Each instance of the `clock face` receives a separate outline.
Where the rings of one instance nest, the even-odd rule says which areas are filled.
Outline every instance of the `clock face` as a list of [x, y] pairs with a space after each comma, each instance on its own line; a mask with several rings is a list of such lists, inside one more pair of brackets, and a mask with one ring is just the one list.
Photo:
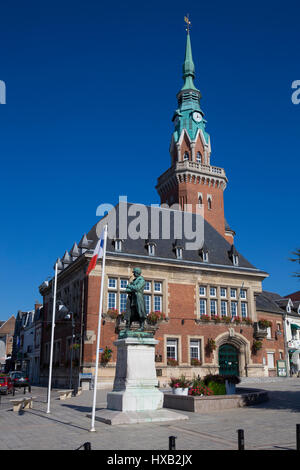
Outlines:
[[193, 119], [197, 122], [201, 122], [202, 118], [202, 115], [198, 112], [194, 112], [193, 115]]

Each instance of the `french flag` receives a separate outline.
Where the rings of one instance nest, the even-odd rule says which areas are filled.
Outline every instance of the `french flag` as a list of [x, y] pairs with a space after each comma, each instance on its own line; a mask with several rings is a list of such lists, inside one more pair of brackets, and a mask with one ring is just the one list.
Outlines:
[[105, 232], [104, 228], [103, 230], [100, 237], [94, 250], [94, 252], [89, 264], [86, 274], [87, 275], [94, 269], [97, 263], [97, 260], [103, 257], [104, 251], [104, 230]]

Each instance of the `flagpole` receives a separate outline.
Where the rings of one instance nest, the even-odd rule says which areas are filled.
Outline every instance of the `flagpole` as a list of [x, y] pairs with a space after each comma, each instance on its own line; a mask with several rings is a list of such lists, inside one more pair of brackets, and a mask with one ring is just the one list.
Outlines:
[[102, 313], [103, 295], [104, 282], [105, 264], [106, 254], [107, 232], [107, 225], [105, 225], [104, 230], [104, 245], [103, 249], [102, 270], [101, 280], [100, 295], [99, 307], [98, 328], [97, 337], [96, 356], [96, 360], [94, 380], [93, 402], [92, 411], [92, 419], [90, 432], [95, 432], [95, 412], [96, 404], [97, 382], [98, 375], [99, 357], [100, 338], [101, 330], [101, 317]]
[[55, 324], [56, 302], [57, 280], [57, 272], [58, 264], [56, 261], [55, 268], [54, 288], [53, 301], [52, 323], [51, 336], [50, 358], [49, 369], [48, 391], [47, 409], [47, 413], [50, 413], [50, 399], [51, 391], [52, 371], [53, 353], [54, 331]]

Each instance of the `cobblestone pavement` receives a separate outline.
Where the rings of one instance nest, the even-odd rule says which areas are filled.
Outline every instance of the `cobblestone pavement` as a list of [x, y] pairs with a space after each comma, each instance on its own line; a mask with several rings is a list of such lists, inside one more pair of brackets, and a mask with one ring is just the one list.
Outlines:
[[[113, 426], [96, 421], [95, 426], [97, 432], [89, 432], [91, 420], [87, 415], [91, 413], [92, 399], [92, 391], [85, 391], [79, 396], [62, 401], [58, 399], [57, 391], [53, 390], [51, 396], [51, 414], [46, 413], [47, 405], [46, 401], [47, 388], [33, 387], [29, 395], [36, 397], [33, 408], [17, 413], [12, 411], [11, 396], [2, 396], [0, 406], [0, 449], [69, 450], [78, 448], [86, 441], [90, 442], [92, 450], [168, 450], [168, 436], [176, 435], [176, 450], [236, 450], [238, 445], [237, 440], [237, 429], [243, 429], [245, 438], [245, 450], [288, 450], [296, 448], [296, 424], [300, 423], [300, 378], [288, 378], [270, 382], [250, 383], [240, 384], [243, 387], [269, 390], [270, 401], [255, 406], [200, 414], [175, 410], [188, 415], [189, 420], [168, 422]], [[107, 391], [97, 390], [97, 409], [105, 408]], [[15, 398], [24, 396], [22, 391], [17, 391]]]

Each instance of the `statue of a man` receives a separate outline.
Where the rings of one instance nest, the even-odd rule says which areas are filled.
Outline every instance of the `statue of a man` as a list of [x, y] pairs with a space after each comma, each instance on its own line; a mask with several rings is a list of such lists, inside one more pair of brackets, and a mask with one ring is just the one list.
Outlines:
[[128, 295], [125, 318], [126, 324], [126, 328], [130, 328], [132, 322], [137, 320], [140, 324], [140, 328], [143, 332], [144, 328], [144, 323], [147, 316], [145, 305], [144, 294], [145, 281], [141, 273], [141, 268], [133, 268], [133, 274], [135, 279], [127, 285], [126, 291]]

